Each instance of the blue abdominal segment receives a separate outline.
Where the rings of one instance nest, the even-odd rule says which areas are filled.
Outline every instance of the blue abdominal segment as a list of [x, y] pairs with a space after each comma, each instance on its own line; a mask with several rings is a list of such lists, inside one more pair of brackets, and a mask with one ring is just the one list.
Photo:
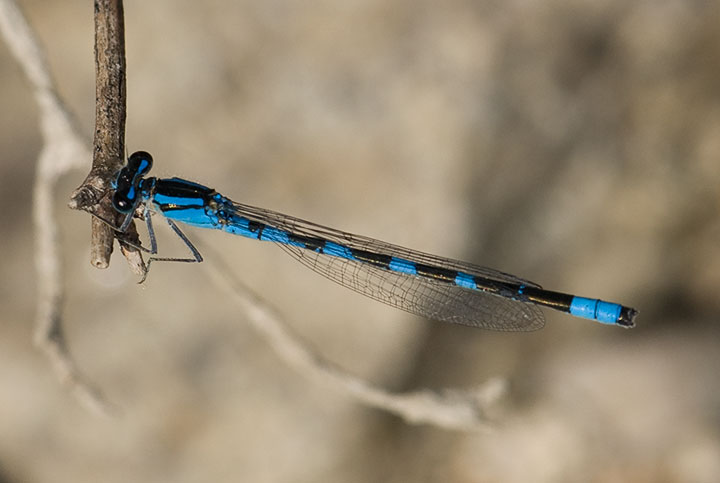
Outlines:
[[388, 269], [397, 272], [409, 275], [418, 275], [416, 264], [410, 261], [395, 257], [392, 257], [388, 265]]
[[602, 323], [609, 324], [616, 324], [621, 316], [622, 310], [622, 306], [618, 304], [607, 302], [600, 300], [575, 296], [572, 300], [569, 310], [569, 314], [579, 317], [595, 320]]

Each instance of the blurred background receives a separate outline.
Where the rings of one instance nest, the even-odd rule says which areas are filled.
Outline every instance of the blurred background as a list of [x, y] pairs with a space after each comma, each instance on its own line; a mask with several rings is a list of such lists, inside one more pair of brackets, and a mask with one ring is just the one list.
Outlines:
[[[637, 328], [626, 331], [549, 312], [543, 332], [497, 333], [429, 322], [379, 304], [326, 281], [269, 245], [188, 228], [187, 235], [224, 253], [220, 260], [278, 309], [296, 332], [329, 359], [372, 382], [396, 391], [477, 386], [494, 377], [506, 378], [509, 392], [494, 409], [494, 431], [484, 435], [408, 425], [395, 416], [359, 405], [356, 401], [287, 367], [199, 266], [158, 264], [142, 287], [117, 255], [107, 271], [89, 265], [89, 215], [66, 208], [70, 193], [85, 178], [86, 170], [65, 176], [56, 197], [65, 277], [64, 321], [70, 348], [81, 370], [123, 411], [117, 419], [101, 419], [80, 407], [32, 344], [36, 291], [30, 203], [35, 164], [41, 145], [36, 104], [24, 76], [4, 44], [0, 44], [0, 252], [0, 482], [386, 481], [391, 482], [720, 482], [720, 333], [718, 329], [720, 272], [720, 6], [716, 2], [588, 0], [510, 1], [241, 1], [125, 1], [128, 75], [127, 149], [153, 152], [156, 176], [179, 176], [212, 186], [233, 199], [390, 242], [511, 272], [557, 290], [619, 302], [640, 309]], [[94, 114], [93, 11], [89, 1], [27, 0], [20, 2], [43, 42], [62, 95], [91, 140]], [[159, 227], [163, 255], [184, 255], [183, 245]]]

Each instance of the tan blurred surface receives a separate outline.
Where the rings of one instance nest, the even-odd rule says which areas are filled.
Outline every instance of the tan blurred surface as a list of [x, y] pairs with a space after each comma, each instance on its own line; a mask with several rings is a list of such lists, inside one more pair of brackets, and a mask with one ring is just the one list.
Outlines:
[[[282, 312], [294, 329], [328, 358], [376, 383], [395, 389], [471, 387], [497, 375], [508, 378], [511, 391], [496, 410], [496, 431], [480, 435], [409, 426], [291, 371], [244, 322], [244, 317], [198, 266], [159, 263], [141, 287], [118, 257], [106, 272], [88, 265], [89, 216], [65, 208], [70, 192], [87, 174], [79, 171], [64, 179], [57, 199], [66, 281], [65, 322], [70, 348], [82, 369], [123, 412], [109, 421], [85, 412], [59, 383], [32, 341], [35, 295], [30, 197], [40, 141], [36, 107], [18, 66], [0, 43], [0, 251], [0, 482], [450, 481], [455, 482], [720, 482], [719, 314], [720, 258], [720, 8], [711, 2], [517, 1], [188, 2], [125, 2], [128, 75], [127, 149], [153, 152], [156, 176], [180, 176], [212, 186], [231, 198], [410, 247], [483, 264], [529, 278], [549, 288], [621, 302], [640, 309], [637, 329], [626, 331], [547, 312], [548, 326], [539, 333], [502, 334], [426, 322], [349, 292], [308, 271], [272, 246], [188, 228], [189, 236], [225, 251], [225, 262]], [[94, 95], [91, 6], [88, 1], [22, 1], [22, 5], [43, 41], [62, 94], [91, 138]], [[182, 247], [168, 233], [159, 234], [164, 254], [182, 254]]]

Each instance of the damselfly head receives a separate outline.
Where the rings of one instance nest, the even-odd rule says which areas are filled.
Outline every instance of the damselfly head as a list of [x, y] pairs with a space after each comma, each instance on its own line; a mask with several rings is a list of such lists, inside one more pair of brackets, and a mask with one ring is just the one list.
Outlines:
[[142, 151], [137, 151], [129, 157], [127, 165], [120, 170], [113, 185], [115, 192], [112, 199], [113, 206], [119, 213], [128, 213], [133, 210], [139, 201], [140, 189], [140, 184], [144, 176], [150, 171], [153, 162], [152, 157], [149, 153]]

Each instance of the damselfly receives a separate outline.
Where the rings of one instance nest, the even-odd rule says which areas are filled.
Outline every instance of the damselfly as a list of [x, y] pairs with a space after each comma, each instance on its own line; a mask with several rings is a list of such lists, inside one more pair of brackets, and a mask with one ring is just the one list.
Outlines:
[[[138, 209], [142, 212], [148, 228], [151, 247], [145, 250], [151, 254], [147, 268], [155, 261], [202, 262], [202, 256], [180, 229], [176, 222], [198, 227], [215, 229], [257, 240], [273, 242], [298, 261], [329, 279], [369, 297], [392, 306], [427, 318], [481, 328], [508, 331], [523, 331], [539, 329], [544, 325], [544, 316], [538, 307], [545, 307], [603, 323], [628, 328], [633, 327], [637, 310], [619, 304], [541, 289], [540, 285], [500, 271], [416, 251], [370, 238], [341, 231], [272, 211], [234, 202], [208, 187], [183, 179], [146, 177], [152, 166], [152, 155], [139, 150], [131, 155], [126, 166], [121, 169], [114, 184], [113, 207], [126, 217], [118, 230], [124, 232]], [[153, 212], [162, 214], [172, 229], [183, 241], [192, 253], [192, 258], [171, 258], [157, 257], [157, 246], [151, 219]]]

